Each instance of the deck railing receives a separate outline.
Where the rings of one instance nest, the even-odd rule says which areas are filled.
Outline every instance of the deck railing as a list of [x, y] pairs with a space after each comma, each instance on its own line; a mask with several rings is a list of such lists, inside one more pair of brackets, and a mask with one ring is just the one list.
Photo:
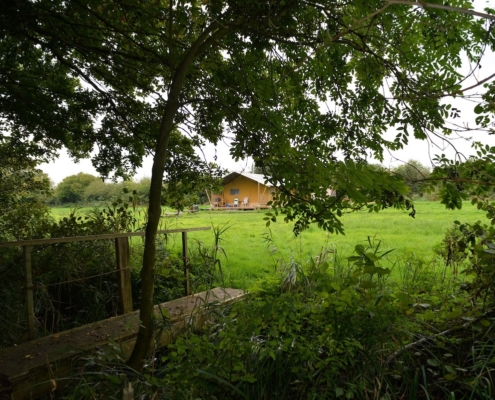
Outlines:
[[[118, 233], [68, 237], [25, 240], [0, 243], [0, 248], [7, 247], [22, 247], [23, 251], [23, 261], [25, 272], [26, 294], [26, 315], [28, 331], [28, 340], [34, 340], [34, 299], [33, 292], [35, 288], [33, 284], [32, 269], [32, 250], [34, 246], [61, 243], [66, 243], [95, 240], [114, 239], [115, 243], [116, 257], [116, 270], [118, 286], [120, 313], [123, 314], [133, 311], [130, 265], [129, 237], [140, 236], [145, 236], [145, 232]], [[187, 232], [208, 230], [212, 228], [208, 227], [199, 227], [195, 228], [164, 230], [158, 231], [157, 234], [165, 234], [182, 233], [182, 256], [184, 268], [185, 280], [185, 296], [191, 295], [189, 277], [189, 261], [187, 255]]]

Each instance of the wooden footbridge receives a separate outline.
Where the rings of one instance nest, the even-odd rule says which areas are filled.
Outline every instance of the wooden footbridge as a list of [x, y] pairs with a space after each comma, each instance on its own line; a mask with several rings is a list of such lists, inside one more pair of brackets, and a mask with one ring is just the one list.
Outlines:
[[[84, 237], [57, 238], [1, 243], [0, 247], [22, 246], [26, 273], [26, 316], [28, 323], [28, 334], [30, 341], [13, 347], [0, 349], [0, 399], [12, 399], [16, 400], [33, 399], [52, 392], [61, 387], [68, 381], [66, 377], [78, 372], [82, 365], [74, 361], [78, 355], [86, 355], [111, 342], [120, 346], [124, 357], [129, 355], [134, 345], [139, 327], [139, 311], [132, 311], [132, 303], [130, 279], [128, 237], [145, 234], [142, 232], [88, 236]], [[34, 324], [33, 287], [31, 265], [31, 250], [34, 245], [102, 239], [115, 239], [117, 266], [116, 270], [118, 281], [121, 310], [121, 315], [34, 340]], [[213, 309], [242, 298], [244, 294], [242, 290], [218, 288], [190, 295], [188, 272], [187, 245], [187, 232], [210, 229], [210, 227], [162, 231], [158, 233], [182, 233], [183, 255], [186, 279], [186, 297], [160, 304], [154, 307], [157, 321], [165, 321], [166, 329], [159, 328], [155, 333], [155, 347], [162, 347], [173, 342], [174, 338], [189, 327], [197, 328], [203, 325]]]

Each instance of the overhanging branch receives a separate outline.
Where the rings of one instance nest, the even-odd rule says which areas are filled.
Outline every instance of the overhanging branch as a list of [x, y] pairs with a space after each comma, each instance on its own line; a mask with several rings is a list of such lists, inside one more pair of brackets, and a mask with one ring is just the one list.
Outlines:
[[495, 21], [495, 15], [491, 15], [489, 14], [467, 9], [446, 5], [429, 3], [422, 1], [393, 0], [386, 0], [387, 4], [392, 5], [392, 4], [405, 5], [415, 6], [425, 8], [439, 9], [442, 10], [456, 12], [475, 16], [490, 20]]

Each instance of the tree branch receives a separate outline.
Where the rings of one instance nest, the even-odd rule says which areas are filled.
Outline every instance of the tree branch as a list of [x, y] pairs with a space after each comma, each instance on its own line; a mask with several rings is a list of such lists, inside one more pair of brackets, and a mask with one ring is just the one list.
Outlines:
[[446, 5], [429, 3], [422, 1], [393, 0], [387, 0], [387, 4], [392, 5], [392, 4], [405, 5], [415, 6], [425, 8], [430, 8], [461, 13], [467, 14], [479, 17], [486, 19], [495, 21], [495, 15], [491, 15], [486, 13], [479, 12], [472, 10]]
[[456, 331], [463, 330], [477, 323], [491, 314], [495, 313], [495, 307], [474, 320], [463, 324], [463, 325], [448, 329], [444, 331], [434, 335], [430, 337], [428, 336], [421, 339], [415, 342], [413, 342], [401, 348], [390, 355], [386, 360], [385, 364], [389, 364], [393, 361], [406, 350], [416, 347], [421, 344], [431, 341], [436, 338], [441, 336], [445, 336]]

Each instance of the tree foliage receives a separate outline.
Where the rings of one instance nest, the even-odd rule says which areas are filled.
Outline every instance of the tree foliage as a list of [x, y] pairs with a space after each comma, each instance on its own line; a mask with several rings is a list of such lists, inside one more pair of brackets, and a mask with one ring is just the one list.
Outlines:
[[99, 178], [93, 175], [81, 172], [75, 175], [72, 175], [65, 178], [57, 185], [55, 192], [57, 199], [62, 203], [76, 203], [81, 201], [85, 199], [85, 193], [89, 186], [95, 182], [99, 181]]
[[198, 203], [200, 194], [206, 191], [210, 193], [219, 191], [221, 187], [221, 178], [225, 171], [218, 167], [216, 164], [204, 162], [195, 152], [190, 139], [183, 136], [177, 131], [172, 136], [175, 140], [171, 141], [170, 146], [170, 151], [172, 155], [168, 160], [165, 166], [167, 173], [164, 183], [164, 199], [163, 203], [179, 211]]
[[101, 180], [98, 179], [93, 181], [87, 185], [84, 191], [84, 200], [89, 202], [94, 201], [106, 201], [110, 200], [113, 194], [113, 190], [108, 184]]
[[150, 181], [149, 178], [143, 178], [138, 181], [131, 180], [118, 182], [105, 182], [100, 179], [97, 179], [93, 181], [85, 188], [83, 202], [86, 203], [91, 203], [95, 202], [107, 204], [114, 200], [122, 196], [125, 189], [129, 192], [136, 191], [137, 201], [142, 204], [146, 204], [149, 198], [149, 185]]
[[419, 162], [415, 160], [410, 160], [405, 163], [400, 165], [393, 170], [394, 173], [402, 177], [410, 188], [410, 195], [422, 195], [422, 190], [425, 185], [425, 181], [429, 178], [431, 172], [429, 168], [423, 165]]
[[0, 207], [1, 211], [0, 220], [0, 241], [19, 240], [42, 236], [43, 226], [50, 222], [49, 209], [45, 204], [45, 200], [51, 194], [51, 183], [47, 175], [36, 168], [36, 161], [26, 158], [20, 159], [8, 141], [4, 144], [0, 142]]
[[[487, 46], [495, 46], [492, 26], [468, 13], [471, 3], [455, 0], [446, 5], [375, 0], [310, 2], [298, 0], [275, 2], [261, 0], [188, 2], [163, 1], [139, 3], [129, 0], [117, 3], [106, 1], [22, 0], [10, 3], [0, 11], [0, 120], [14, 143], [32, 153], [49, 155], [63, 145], [75, 156], [84, 156], [95, 146], [98, 152], [93, 161], [101, 175], [127, 175], [140, 165], [144, 154], [153, 154], [148, 220], [142, 273], [141, 329], [130, 364], [137, 368], [145, 357], [152, 334], [152, 306], [156, 232], [160, 215], [163, 175], [173, 176], [184, 164], [173, 162], [205, 142], [216, 143], [224, 137], [231, 138], [233, 158], [252, 157], [257, 166], [270, 169], [270, 182], [279, 188], [272, 207], [285, 213], [285, 220], [294, 222], [295, 234], [314, 223], [331, 232], [344, 232], [340, 217], [343, 213], [363, 209], [378, 210], [388, 207], [409, 207], [403, 178], [368, 167], [369, 155], [381, 161], [385, 150], [403, 149], [411, 135], [422, 140], [443, 129], [450, 108], [441, 99], [448, 95], [462, 96], [461, 55], [476, 64]], [[478, 109], [481, 124], [489, 123], [491, 109], [489, 95]], [[387, 140], [383, 134], [392, 126], [398, 131], [394, 140]], [[340, 196], [330, 198], [325, 195], [327, 186], [336, 187]], [[456, 192], [449, 189], [445, 192], [456, 200]], [[444, 202], [451, 207], [459, 204], [448, 199]], [[180, 126], [182, 134], [174, 134]]]

